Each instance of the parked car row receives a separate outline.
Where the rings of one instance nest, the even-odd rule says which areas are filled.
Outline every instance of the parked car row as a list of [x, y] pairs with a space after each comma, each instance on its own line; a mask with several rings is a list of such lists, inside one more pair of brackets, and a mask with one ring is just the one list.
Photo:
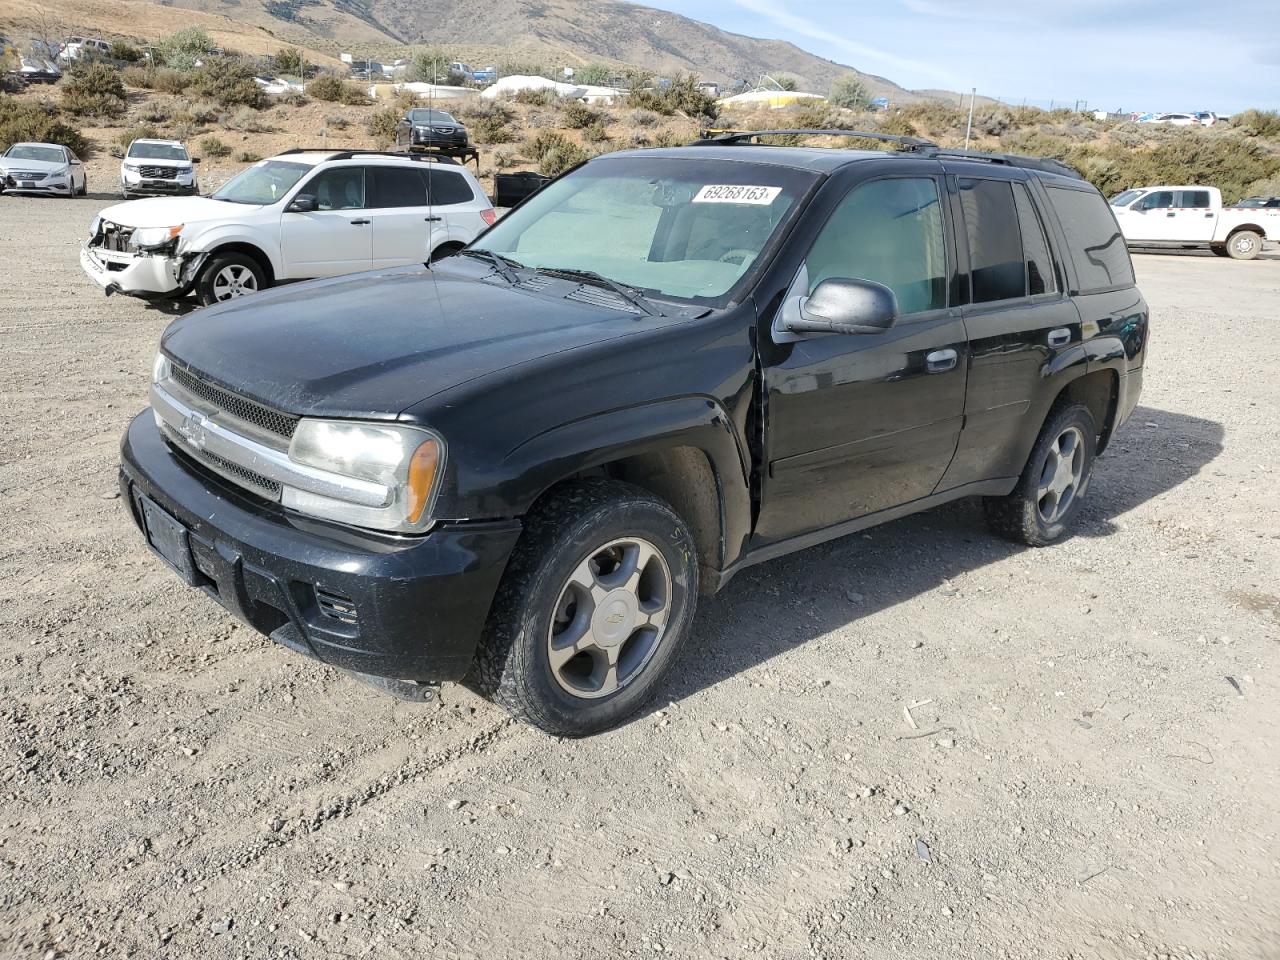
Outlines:
[[[84, 196], [87, 192], [87, 179], [84, 165], [72, 150], [59, 144], [45, 143], [17, 143], [8, 148], [0, 158], [0, 189], [5, 192], [65, 196]], [[200, 160], [191, 158], [182, 142], [156, 139], [137, 139], [128, 147], [120, 168], [120, 191], [123, 199], [128, 200], [134, 197], [199, 193], [194, 167]]]
[[210, 196], [170, 198], [128, 202], [107, 208], [95, 219], [81, 253], [81, 267], [107, 294], [122, 293], [149, 299], [196, 295], [205, 305], [234, 299], [285, 281], [329, 277], [376, 268], [429, 263], [458, 251], [496, 220], [496, 213], [473, 174], [445, 157], [368, 151], [297, 149], [257, 163], [238, 174]]

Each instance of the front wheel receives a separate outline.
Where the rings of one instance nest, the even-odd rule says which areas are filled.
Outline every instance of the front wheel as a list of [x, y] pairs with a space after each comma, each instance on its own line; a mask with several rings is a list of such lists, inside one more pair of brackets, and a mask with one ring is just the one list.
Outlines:
[[1059, 539], [1066, 533], [1079, 510], [1091, 478], [1097, 442], [1097, 426], [1088, 408], [1078, 403], [1058, 408], [1046, 421], [1017, 485], [1008, 496], [983, 499], [989, 527], [1004, 538], [1031, 546], [1045, 546]]
[[1227, 252], [1231, 258], [1239, 260], [1251, 260], [1257, 258], [1261, 252], [1263, 239], [1258, 233], [1250, 230], [1240, 230], [1229, 238], [1227, 244]]
[[549, 495], [530, 515], [494, 603], [468, 684], [518, 717], [556, 736], [584, 736], [612, 728], [638, 711], [653, 697], [690, 629], [697, 597], [697, 554], [688, 527], [669, 505], [638, 487], [602, 478], [569, 483]]
[[262, 267], [252, 258], [240, 252], [214, 255], [202, 270], [196, 284], [196, 290], [200, 300], [205, 306], [227, 301], [256, 292], [268, 286]]

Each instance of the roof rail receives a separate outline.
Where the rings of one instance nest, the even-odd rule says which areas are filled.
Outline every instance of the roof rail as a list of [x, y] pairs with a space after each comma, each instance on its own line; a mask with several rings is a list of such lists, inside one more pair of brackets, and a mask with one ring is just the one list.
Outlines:
[[908, 151], [937, 146], [932, 141], [915, 137], [886, 134], [876, 132], [836, 129], [799, 128], [793, 129], [749, 130], [713, 129], [703, 131], [701, 139], [694, 141], [690, 146], [729, 145], [746, 143], [764, 136], [795, 135], [830, 136], [873, 140], [898, 144]]
[[937, 147], [931, 149], [927, 148], [920, 151], [923, 155], [937, 159], [955, 159], [1006, 165], [1062, 175], [1077, 179], [1084, 179], [1083, 175], [1076, 169], [1057, 159], [959, 149]]
[[305, 153], [321, 153], [330, 154], [329, 160], [348, 160], [358, 156], [383, 156], [425, 162], [437, 162], [458, 165], [458, 160], [453, 157], [442, 154], [430, 153], [412, 153], [371, 149], [336, 149], [332, 147], [296, 147], [281, 152], [275, 156], [284, 156]]

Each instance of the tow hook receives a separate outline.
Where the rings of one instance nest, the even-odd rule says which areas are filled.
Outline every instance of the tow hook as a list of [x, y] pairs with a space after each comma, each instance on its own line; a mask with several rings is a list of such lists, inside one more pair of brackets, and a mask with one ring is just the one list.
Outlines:
[[440, 685], [436, 683], [419, 682], [382, 677], [349, 670], [342, 670], [343, 673], [355, 680], [403, 701], [421, 703], [431, 703], [439, 698]]

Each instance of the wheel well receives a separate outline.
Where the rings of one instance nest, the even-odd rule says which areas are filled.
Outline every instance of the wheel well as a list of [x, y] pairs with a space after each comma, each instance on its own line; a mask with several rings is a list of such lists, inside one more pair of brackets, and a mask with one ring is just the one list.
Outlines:
[[442, 243], [432, 250], [429, 258], [432, 262], [452, 255], [463, 249], [466, 244], [456, 241], [447, 241]]
[[244, 254], [255, 260], [264, 272], [268, 285], [274, 284], [275, 279], [272, 265], [268, 256], [260, 249], [252, 244], [240, 242], [234, 242], [218, 246], [209, 252], [207, 260], [222, 254], [234, 252]]
[[1233, 228], [1228, 235], [1228, 240], [1236, 234], [1242, 231], [1249, 231], [1257, 233], [1261, 236], [1265, 236], [1265, 232], [1262, 227], [1252, 224], [1242, 224]]
[[1059, 395], [1056, 405], [1079, 402], [1088, 408], [1099, 427], [1098, 453], [1104, 449], [1110, 438], [1113, 429], [1118, 395], [1119, 376], [1114, 370], [1105, 369], [1086, 374], [1067, 384]]
[[634, 455], [614, 460], [567, 478], [562, 483], [584, 476], [605, 476], [638, 486], [665, 501], [688, 525], [698, 551], [700, 568], [717, 576], [704, 576], [699, 579], [707, 591], [714, 591], [723, 557], [723, 518], [718, 478], [706, 454], [696, 447], [679, 446]]

